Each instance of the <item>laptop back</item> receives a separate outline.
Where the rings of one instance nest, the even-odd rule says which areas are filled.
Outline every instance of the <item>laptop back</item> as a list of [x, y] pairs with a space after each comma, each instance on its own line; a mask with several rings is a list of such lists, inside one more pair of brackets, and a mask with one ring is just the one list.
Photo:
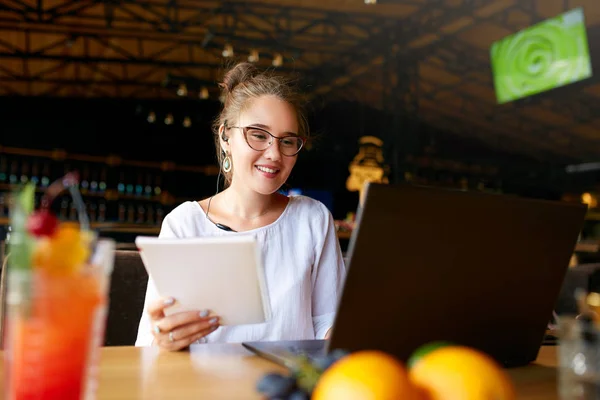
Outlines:
[[363, 207], [359, 211], [348, 251], [349, 258], [348, 273], [336, 316], [329, 349], [339, 348], [348, 350], [379, 349], [406, 360], [417, 347], [428, 342], [442, 340], [470, 346], [486, 352], [506, 366], [524, 365], [535, 360], [585, 217], [585, 205], [554, 202], [475, 192], [466, 192], [427, 187], [371, 184], [367, 190]]

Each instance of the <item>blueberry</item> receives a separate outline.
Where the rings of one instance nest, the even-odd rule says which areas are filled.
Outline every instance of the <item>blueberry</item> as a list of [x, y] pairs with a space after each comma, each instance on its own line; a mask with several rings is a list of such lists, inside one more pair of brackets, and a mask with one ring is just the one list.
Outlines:
[[296, 388], [296, 382], [294, 378], [284, 376], [278, 373], [269, 373], [260, 379], [256, 387], [257, 391], [269, 398], [285, 398]]
[[296, 390], [287, 397], [287, 400], [310, 400], [310, 396], [304, 391], [300, 390]]
[[313, 360], [312, 364], [317, 368], [324, 371], [330, 367], [334, 363], [350, 353], [344, 350], [336, 349], [331, 352], [325, 356], [320, 357]]
[[315, 358], [312, 362], [313, 366], [322, 371], [324, 371], [330, 367], [333, 363], [337, 361], [335, 358], [328, 356], [322, 356], [324, 357]]
[[350, 354], [348, 351], [341, 349], [335, 349], [328, 355], [331, 357], [335, 359], [336, 361]]

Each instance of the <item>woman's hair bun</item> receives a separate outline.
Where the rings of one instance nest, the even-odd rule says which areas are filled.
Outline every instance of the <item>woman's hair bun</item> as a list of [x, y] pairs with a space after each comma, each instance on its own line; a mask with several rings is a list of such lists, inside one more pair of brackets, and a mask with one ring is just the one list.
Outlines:
[[243, 62], [238, 64], [228, 71], [224, 76], [223, 81], [220, 85], [223, 91], [223, 95], [226, 95], [232, 92], [239, 85], [251, 80], [253, 78], [259, 74], [259, 70], [251, 63], [247, 62]]

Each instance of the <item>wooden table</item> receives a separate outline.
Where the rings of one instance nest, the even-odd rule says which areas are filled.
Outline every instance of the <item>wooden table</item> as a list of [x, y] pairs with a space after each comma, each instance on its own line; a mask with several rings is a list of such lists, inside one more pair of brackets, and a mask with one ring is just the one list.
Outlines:
[[[119, 399], [257, 399], [261, 398], [255, 390], [255, 384], [262, 375], [270, 371], [282, 371], [280, 367], [257, 357], [238, 344], [193, 345], [189, 352], [166, 353], [155, 348], [115, 347], [106, 347], [102, 351], [98, 400]], [[542, 347], [536, 364], [508, 370], [518, 390], [518, 399], [529, 400], [557, 400], [556, 387], [556, 347]]]

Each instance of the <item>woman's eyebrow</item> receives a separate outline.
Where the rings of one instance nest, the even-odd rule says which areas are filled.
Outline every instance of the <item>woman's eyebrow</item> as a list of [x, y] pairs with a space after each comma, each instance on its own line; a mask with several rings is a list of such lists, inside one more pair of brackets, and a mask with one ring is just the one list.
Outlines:
[[[271, 130], [271, 127], [267, 125], [259, 123], [253, 123], [255, 124], [251, 124], [248, 126], [260, 128], [269, 131]], [[299, 136], [298, 133], [287, 131], [289, 132], [284, 132], [282, 133], [295, 136]]]

